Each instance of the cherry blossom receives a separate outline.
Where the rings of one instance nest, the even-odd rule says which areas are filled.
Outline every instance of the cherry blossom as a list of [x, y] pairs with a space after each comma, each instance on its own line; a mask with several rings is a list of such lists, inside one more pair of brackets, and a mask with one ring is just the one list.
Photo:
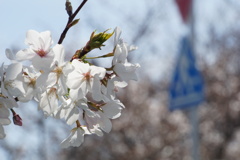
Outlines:
[[50, 31], [40, 32], [40, 33], [34, 30], [29, 30], [27, 33], [25, 43], [30, 46], [29, 47], [28, 49], [20, 50], [16, 55], [16, 59], [21, 61], [24, 60], [31, 60], [33, 65], [35, 68], [40, 70], [43, 69], [49, 69], [54, 57], [54, 53], [50, 50], [52, 49], [50, 48], [53, 43]]
[[[127, 59], [128, 53], [136, 49], [136, 47], [126, 43], [120, 38], [121, 30], [117, 28], [111, 33], [106, 33], [108, 30], [98, 34], [94, 31], [86, 45], [81, 49], [76, 51], [71, 60], [65, 60], [65, 47], [61, 44], [53, 45], [53, 42], [50, 31], [38, 32], [30, 29], [27, 33], [25, 43], [28, 45], [28, 49], [23, 49], [14, 54], [8, 49], [4, 52], [12, 64], [7, 65], [2, 64], [0, 71], [0, 139], [6, 136], [3, 126], [11, 123], [9, 116], [12, 111], [13, 123], [20, 126], [24, 125], [21, 117], [12, 109], [18, 105], [17, 102], [28, 102], [33, 100], [37, 102], [39, 108], [44, 114], [46, 118], [51, 117], [64, 120], [67, 126], [74, 126], [68, 137], [61, 142], [61, 147], [66, 148], [72, 146], [76, 147], [81, 145], [84, 140], [84, 135], [89, 134], [95, 134], [99, 136], [103, 136], [104, 132], [109, 133], [113, 127], [110, 119], [115, 119], [121, 117], [121, 112], [125, 107], [117, 97], [118, 90], [127, 86], [130, 80], [137, 80], [136, 71], [141, 65], [129, 63]], [[114, 41], [113, 52], [96, 58], [107, 57], [112, 57], [112, 67], [106, 68], [92, 64], [87, 60], [87, 55], [89, 51], [105, 46], [102, 44], [114, 34]], [[25, 65], [24, 60], [30, 61], [30, 65]]]
[[13, 63], [8, 66], [6, 66], [2, 65], [1, 70], [1, 75], [2, 79], [1, 84], [2, 82], [1, 89], [2, 93], [6, 96], [11, 97], [16, 96], [14, 97], [21, 96], [25, 92], [22, 84], [22, 82], [23, 84], [21, 75], [22, 73], [22, 64], [18, 63]]
[[56, 109], [57, 111], [58, 105], [58, 100], [57, 89], [54, 87], [50, 87], [52, 88], [48, 88], [45, 92], [43, 92], [39, 101], [39, 108], [43, 110], [45, 116], [49, 116], [54, 113]]
[[132, 80], [137, 80], [137, 76], [135, 72], [136, 72], [137, 68], [141, 67], [140, 66], [139, 64], [133, 64], [128, 62], [127, 59], [128, 53], [138, 48], [134, 46], [130, 46], [121, 39], [120, 40], [121, 30], [118, 28], [116, 28], [115, 31], [116, 35], [115, 33], [114, 45], [115, 45], [114, 51], [114, 55], [112, 63], [113, 67], [113, 70], [118, 77], [123, 81], [129, 82], [127, 81]]
[[56, 85], [58, 90], [58, 94], [61, 95], [63, 95], [67, 93], [67, 86], [66, 84], [67, 76], [74, 68], [71, 63], [64, 60], [65, 56], [65, 52], [63, 46], [61, 45], [55, 45], [52, 50], [55, 54], [55, 56], [52, 65], [51, 70], [47, 76], [46, 86], [51, 86]]
[[87, 63], [84, 63], [77, 60], [73, 60], [72, 65], [75, 67], [74, 71], [69, 74], [67, 80], [67, 85], [70, 89], [70, 97], [74, 99], [74, 100], [84, 98], [85, 95], [89, 92], [91, 92], [94, 99], [98, 101], [101, 96], [100, 89], [101, 91], [101, 84], [100, 80], [101, 80], [104, 78], [106, 71], [105, 69], [101, 67], [91, 66]]

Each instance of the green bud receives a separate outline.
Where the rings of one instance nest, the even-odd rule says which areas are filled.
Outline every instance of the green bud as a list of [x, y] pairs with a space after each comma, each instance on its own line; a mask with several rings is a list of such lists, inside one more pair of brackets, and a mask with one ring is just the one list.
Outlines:
[[97, 48], [101, 49], [101, 47], [105, 45], [102, 44], [112, 36], [114, 32], [110, 33], [105, 33], [109, 30], [107, 30], [101, 33], [95, 34], [96, 31], [94, 31], [91, 35], [90, 39], [87, 45], [88, 45], [89, 50], [91, 50]]
[[[86, 55], [92, 50], [97, 48], [101, 49], [101, 47], [105, 45], [102, 44], [112, 36], [114, 32], [110, 33], [105, 33], [109, 30], [107, 30], [101, 33], [95, 34], [96, 31], [92, 32], [91, 37], [90, 35], [90, 39], [85, 46], [81, 49], [76, 51], [76, 52], [72, 58], [71, 61], [74, 59], [82, 59], [80, 60], [88, 59], [92, 59], [90, 58], [86, 58]], [[113, 53], [109, 53], [109, 54], [101, 56], [102, 57], [108, 57], [113, 56]]]

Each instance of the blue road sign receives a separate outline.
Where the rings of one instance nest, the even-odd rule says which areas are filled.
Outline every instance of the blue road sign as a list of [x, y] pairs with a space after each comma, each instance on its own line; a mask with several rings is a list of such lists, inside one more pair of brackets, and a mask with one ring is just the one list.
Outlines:
[[187, 37], [183, 37], [181, 44], [181, 47], [179, 56], [175, 71], [173, 75], [172, 84], [171, 82], [169, 93], [169, 100], [170, 106], [169, 108], [171, 111], [177, 109], [182, 109], [196, 106], [204, 100], [204, 90], [203, 79], [200, 73], [197, 69], [195, 63], [195, 59], [191, 45], [190, 41]]

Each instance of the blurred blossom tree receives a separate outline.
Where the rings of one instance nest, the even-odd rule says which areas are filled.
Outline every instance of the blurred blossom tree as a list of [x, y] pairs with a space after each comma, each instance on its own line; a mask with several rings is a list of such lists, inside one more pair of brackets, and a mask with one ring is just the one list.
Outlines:
[[[96, 137], [86, 137], [86, 143], [80, 148], [73, 148], [70, 150], [65, 150], [61, 152], [61, 159], [69, 159], [73, 160], [79, 157], [88, 160], [96, 158], [107, 160], [126, 160], [131, 159], [148, 160], [157, 160], [161, 159], [168, 160], [191, 159], [191, 155], [190, 151], [191, 141], [190, 133], [191, 127], [185, 111], [181, 111], [169, 112], [167, 107], [168, 81], [162, 79], [157, 83], [150, 83], [149, 78], [144, 78], [137, 84], [131, 83], [127, 90], [121, 91], [120, 98], [127, 107], [119, 121], [113, 121], [114, 128], [110, 135], [103, 137], [103, 139]], [[200, 62], [206, 85], [206, 102], [199, 107], [200, 121], [200, 152], [203, 160], [237, 160], [240, 154], [239, 148], [240, 148], [240, 101], [239, 97], [240, 87], [239, 75], [240, 77], [239, 54], [240, 31], [236, 31], [233, 33], [228, 33], [222, 37], [217, 37], [213, 35], [212, 47], [217, 49], [217, 56], [214, 55], [214, 62], [210, 63], [203, 59]], [[234, 40], [234, 45], [229, 46], [228, 41], [233, 38]], [[124, 95], [135, 95], [130, 99]]]
[[[62, 151], [61, 159], [69, 158], [73, 160], [79, 157], [88, 160], [96, 158], [107, 160], [126, 160], [130, 159], [149, 160], [177, 160], [181, 159], [186, 160], [191, 160], [190, 146], [191, 146], [190, 124], [185, 111], [177, 111], [170, 113], [167, 108], [168, 102], [167, 94], [168, 90], [168, 78], [162, 78], [154, 82], [152, 80], [151, 74], [144, 74], [145, 78], [141, 79], [138, 85], [131, 83], [127, 89], [120, 94], [120, 98], [127, 107], [127, 112], [123, 114], [119, 121], [113, 121], [113, 125], [119, 126], [113, 129], [112, 134], [101, 139], [97, 137], [94, 139], [87, 137], [86, 142], [80, 149], [76, 148], [69, 150]], [[206, 50], [211, 51], [208, 55], [202, 55], [198, 54], [200, 67], [204, 77], [206, 85], [206, 102], [199, 107], [200, 121], [200, 153], [203, 160], [235, 160], [239, 158], [240, 124], [240, 101], [239, 97], [240, 87], [240, 83], [239, 78], [240, 74], [239, 55], [240, 49], [239, 45], [240, 41], [240, 34], [239, 30], [230, 31], [229, 27], [222, 35], [213, 30], [215, 26], [209, 26], [208, 33], [210, 38], [204, 46]], [[136, 38], [132, 39], [137, 43], [152, 38], [149, 34], [144, 34], [150, 32], [153, 26], [143, 25], [136, 30]], [[144, 24], [149, 24], [158, 13], [153, 11], [151, 7], [146, 13]], [[157, 48], [152, 44], [148, 43], [150, 51], [159, 51], [161, 47]], [[130, 100], [124, 95], [133, 95]], [[153, 59], [158, 56], [153, 54]], [[166, 58], [166, 61], [170, 60]]]
[[[200, 127], [202, 134], [202, 154], [205, 155], [205, 159], [227, 159], [231, 160], [238, 159], [240, 154], [239, 149], [239, 139], [240, 117], [240, 101], [239, 96], [240, 86], [240, 82], [238, 77], [240, 76], [239, 55], [240, 49], [239, 45], [240, 39], [240, 34], [239, 30], [234, 30], [219, 38], [214, 38], [212, 43], [213, 47], [217, 49], [218, 53], [217, 57], [212, 65], [206, 62], [205, 62], [203, 66], [203, 72], [205, 76], [205, 80], [207, 85], [206, 95], [207, 93], [207, 101], [206, 105], [202, 108], [201, 113], [201, 117], [202, 121]], [[233, 43], [229, 43], [230, 40]]]

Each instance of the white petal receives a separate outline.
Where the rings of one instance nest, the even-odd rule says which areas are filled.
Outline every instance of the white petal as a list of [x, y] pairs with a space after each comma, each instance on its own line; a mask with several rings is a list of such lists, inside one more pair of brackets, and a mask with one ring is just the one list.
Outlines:
[[133, 51], [137, 49], [138, 49], [138, 47], [133, 45], [131, 45], [127, 47], [129, 52]]
[[0, 102], [2, 102], [6, 108], [10, 108], [17, 107], [18, 106], [17, 102], [13, 99], [7, 98], [9, 99], [1, 98], [0, 96]]
[[75, 101], [75, 100], [82, 99], [85, 95], [84, 96], [81, 89], [71, 89], [69, 93], [71, 99]]
[[116, 46], [119, 41], [121, 34], [121, 29], [118, 27], [116, 27], [114, 31], [114, 35], [115, 33], [114, 38], [114, 46]]
[[80, 86], [80, 88], [82, 92], [83, 96], [85, 96], [89, 90], [90, 89], [90, 85], [86, 83], [88, 82], [84, 81]]
[[25, 60], [29, 60], [33, 59], [33, 58], [36, 54], [37, 53], [33, 53], [33, 51], [29, 49], [24, 49], [26, 50], [21, 50], [16, 53], [16, 60], [21, 61]]
[[67, 86], [71, 89], [75, 89], [79, 88], [83, 80], [83, 75], [79, 74], [75, 71], [74, 71], [69, 74], [68, 75], [66, 82]]
[[64, 49], [62, 45], [57, 44], [57, 45], [52, 48], [54, 49], [52, 49], [55, 55], [54, 61], [57, 61], [58, 62], [58, 66], [62, 66], [64, 63], [65, 54]]
[[10, 49], [6, 49], [5, 51], [6, 57], [10, 60], [16, 60], [16, 57], [15, 56]]
[[50, 67], [53, 61], [54, 56], [53, 58], [52, 56], [46, 57], [41, 57], [37, 55], [38, 56], [35, 56], [32, 60], [32, 64], [34, 67], [35, 68], [38, 70], [48, 71], [48, 72], [50, 71]]
[[42, 39], [44, 43], [44, 48], [42, 48], [46, 51], [49, 50], [49, 49], [53, 43], [50, 31], [44, 31], [46, 32], [41, 32], [40, 34]]
[[11, 63], [13, 64], [9, 65], [6, 71], [6, 80], [13, 80], [17, 78], [15, 77], [19, 76], [17, 75], [21, 73], [22, 69], [22, 64], [20, 63]]
[[127, 60], [128, 52], [126, 44], [122, 43], [124, 44], [119, 44], [117, 45], [115, 50], [114, 55], [112, 62], [113, 66], [114, 65], [118, 63], [125, 63]]
[[137, 68], [141, 67], [137, 64], [136, 65], [129, 63], [122, 64], [118, 63], [117, 63], [114, 67], [113, 69], [117, 75], [118, 76], [124, 81], [135, 80], [137, 80], [137, 76], [135, 72]]
[[103, 136], [103, 133], [101, 129], [100, 130], [98, 125], [95, 125], [91, 128], [89, 128], [90, 132], [95, 134], [99, 136]]
[[74, 108], [69, 109], [67, 115], [66, 113], [66, 117], [65, 118], [68, 125], [71, 125], [77, 121], [79, 117], [79, 111], [77, 107], [72, 107]]
[[0, 125], [0, 139], [2, 139], [6, 137], [6, 133], [5, 135], [4, 129], [2, 125]]
[[103, 107], [102, 105], [103, 112], [107, 117], [113, 119], [117, 118], [121, 115], [121, 111], [123, 107], [122, 108], [123, 104], [121, 102], [115, 101], [109, 101], [111, 102], [107, 102]]
[[94, 100], [99, 101], [101, 101], [103, 98], [103, 96], [101, 92], [101, 83], [98, 77], [95, 76], [93, 82], [92, 90], [91, 93], [92, 91], [92, 96]]
[[57, 80], [57, 74], [54, 72], [52, 72], [48, 74], [47, 80], [45, 79], [41, 79], [43, 80], [44, 80], [44, 81], [47, 87], [48, 86], [54, 86], [52, 85], [56, 84]]
[[36, 87], [43, 87], [44, 89], [45, 90], [48, 84], [47, 85], [46, 81], [48, 78], [48, 76], [49, 72], [45, 72], [39, 76], [36, 81]]
[[17, 79], [14, 81], [12, 81], [10, 85], [6, 85], [8, 84], [6, 82], [5, 87], [7, 89], [9, 94], [15, 97], [22, 96], [25, 94], [25, 90], [23, 86], [23, 82]]
[[106, 69], [101, 67], [92, 66], [90, 67], [91, 71], [91, 75], [93, 76], [98, 75], [99, 78], [102, 79], [103, 79], [106, 73]]
[[61, 142], [61, 147], [66, 148], [71, 146], [76, 147], [78, 147], [83, 143], [84, 139], [84, 133], [85, 133], [83, 129], [79, 128], [76, 129], [75, 127], [71, 132], [71, 133], [66, 139]]
[[74, 68], [72, 64], [68, 62], [67, 62], [63, 68], [63, 70], [62, 70], [65, 76], [66, 76], [74, 70]]
[[[26, 36], [25, 43], [29, 45], [33, 45], [38, 46], [39, 44], [39, 39], [40, 35], [39, 32], [38, 32], [34, 30], [29, 30], [26, 34]], [[39, 47], [40, 49], [40, 46]]]
[[0, 118], [3, 119], [8, 119], [8, 118], [10, 114], [8, 109], [4, 106], [3, 105], [5, 104], [1, 103], [3, 104], [0, 104]]
[[101, 117], [101, 121], [99, 123], [100, 126], [102, 130], [103, 130], [107, 133], [109, 133], [110, 132], [112, 128], [112, 124], [110, 120], [105, 116], [104, 116], [102, 112], [99, 111], [98, 113]]
[[81, 73], [87, 73], [88, 72], [90, 67], [88, 63], [85, 64], [85, 63], [79, 61], [74, 59], [72, 62], [72, 65], [76, 68], [74, 69]]
[[123, 88], [127, 86], [129, 84], [124, 81], [120, 82], [118, 82], [120, 81], [115, 81], [114, 83], [116, 87]]
[[61, 75], [58, 80], [58, 94], [60, 95], [64, 95], [68, 93], [68, 89], [66, 85], [66, 80], [64, 76], [62, 75]]
[[0, 124], [3, 125], [9, 125], [11, 123], [10, 119], [6, 118], [8, 119], [4, 119], [0, 118]]

